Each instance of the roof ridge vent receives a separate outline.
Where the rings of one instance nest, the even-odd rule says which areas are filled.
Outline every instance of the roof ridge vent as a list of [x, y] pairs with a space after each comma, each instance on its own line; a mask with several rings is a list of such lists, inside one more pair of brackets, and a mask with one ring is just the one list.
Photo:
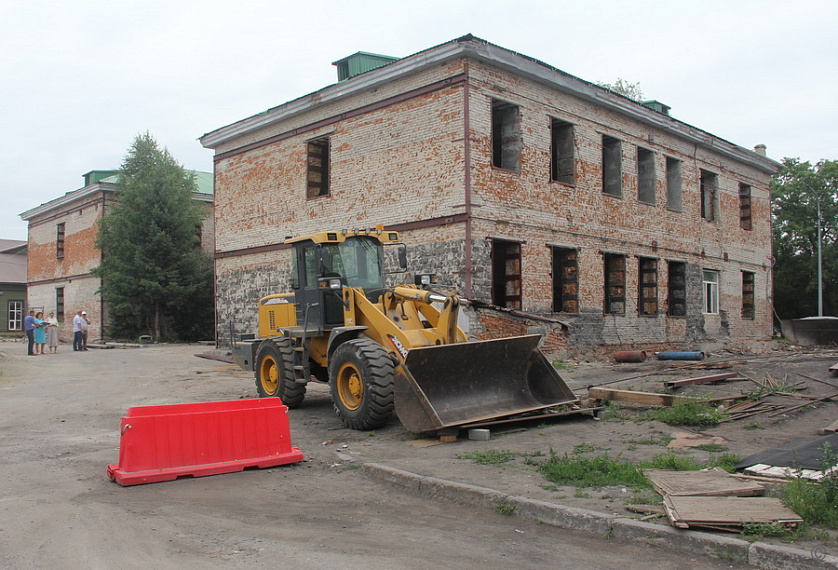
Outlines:
[[338, 81], [343, 81], [357, 75], [388, 64], [398, 60], [398, 57], [389, 56], [360, 51], [331, 63], [337, 67], [338, 75]]

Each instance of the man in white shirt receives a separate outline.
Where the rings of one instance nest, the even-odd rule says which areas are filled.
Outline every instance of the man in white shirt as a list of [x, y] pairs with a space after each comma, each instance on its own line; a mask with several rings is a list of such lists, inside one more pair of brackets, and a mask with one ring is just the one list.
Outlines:
[[86, 322], [83, 316], [83, 311], [79, 310], [73, 319], [73, 351], [81, 351], [84, 347], [84, 327], [86, 327]]

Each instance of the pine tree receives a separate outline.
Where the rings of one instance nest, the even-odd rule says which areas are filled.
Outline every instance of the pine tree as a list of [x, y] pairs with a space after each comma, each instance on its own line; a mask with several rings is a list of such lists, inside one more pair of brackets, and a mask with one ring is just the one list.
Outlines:
[[204, 216], [201, 205], [192, 198], [196, 188], [194, 175], [179, 165], [166, 149], [161, 150], [149, 133], [136, 136], [120, 169], [117, 200], [112, 210], [102, 217], [95, 245], [102, 250], [102, 262], [92, 273], [101, 279], [100, 293], [107, 306], [111, 336], [118, 338], [133, 338], [149, 333], [154, 339], [194, 340], [212, 335], [213, 317], [212, 263], [199, 247], [199, 229]]

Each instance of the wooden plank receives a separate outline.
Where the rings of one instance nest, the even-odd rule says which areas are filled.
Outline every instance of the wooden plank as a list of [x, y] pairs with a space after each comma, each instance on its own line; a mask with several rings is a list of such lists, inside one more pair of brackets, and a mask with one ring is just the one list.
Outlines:
[[738, 373], [734, 372], [698, 377], [664, 382], [667, 387], [675, 388], [686, 385], [710, 383], [737, 377]]
[[747, 523], [795, 525], [804, 522], [798, 515], [783, 505], [779, 498], [771, 497], [717, 497], [695, 496], [666, 496], [664, 498], [664, 504], [671, 522], [680, 528], [687, 528], [699, 526], [726, 527], [738, 528]]
[[593, 387], [589, 389], [588, 396], [590, 402], [603, 400], [610, 401], [619, 401], [623, 402], [647, 405], [670, 406], [678, 399], [683, 399], [673, 395], [624, 390]]
[[643, 472], [657, 491], [663, 495], [678, 496], [759, 496], [764, 494], [765, 488], [761, 485], [732, 477], [722, 469], [714, 469], [699, 471], [677, 471], [653, 469], [648, 469]]
[[825, 435], [823, 434], [838, 432], [838, 420], [836, 420], [836, 421], [829, 425], [829, 426], [822, 428], [819, 429], [818, 432], [821, 435]]

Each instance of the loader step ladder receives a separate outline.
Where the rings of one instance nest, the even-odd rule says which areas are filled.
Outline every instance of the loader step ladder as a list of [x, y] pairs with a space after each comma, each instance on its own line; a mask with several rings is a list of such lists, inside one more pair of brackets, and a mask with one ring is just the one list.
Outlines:
[[293, 350], [293, 370], [295, 382], [299, 384], [306, 384], [311, 377], [311, 373], [309, 361], [310, 339], [309, 335], [301, 336], [293, 335], [291, 338]]

